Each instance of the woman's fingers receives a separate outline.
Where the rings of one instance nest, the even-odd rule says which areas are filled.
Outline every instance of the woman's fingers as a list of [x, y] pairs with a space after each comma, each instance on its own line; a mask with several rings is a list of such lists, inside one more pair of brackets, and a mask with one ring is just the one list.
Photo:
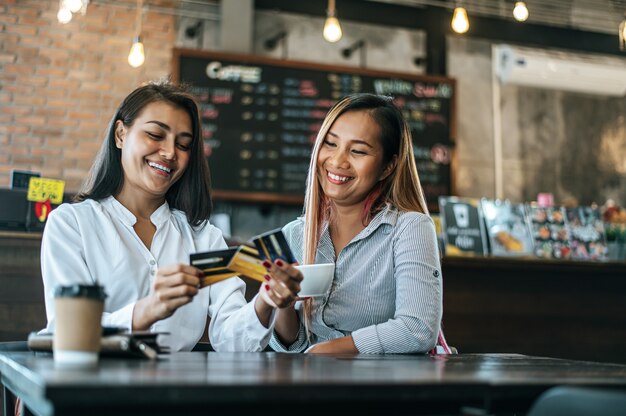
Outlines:
[[156, 321], [169, 317], [180, 307], [191, 302], [199, 290], [200, 278], [203, 274], [198, 268], [183, 264], [175, 264], [162, 267], [158, 269], [150, 294], [137, 302], [133, 311], [133, 329], [146, 329]]
[[269, 280], [268, 284], [273, 292], [281, 299], [287, 300], [288, 302], [292, 302], [296, 297], [300, 289], [300, 284], [297, 282], [292, 282], [286, 283], [281, 281], [275, 280]]
[[283, 295], [276, 290], [271, 287], [277, 283], [265, 283], [261, 288], [262, 296], [269, 305], [273, 307], [284, 308], [293, 305], [295, 302], [295, 296], [290, 295], [290, 293], [288, 290], [286, 295]]
[[263, 261], [263, 266], [271, 273], [275, 273], [283, 279], [292, 279], [300, 282], [303, 278], [302, 274], [297, 268], [290, 264], [286, 263], [281, 260], [277, 260], [273, 263], [267, 260]]
[[161, 267], [160, 266], [158, 270], [157, 275], [164, 276], [172, 276], [176, 275], [181, 274], [199, 277], [203, 276], [203, 272], [199, 269], [193, 266], [179, 263]]
[[302, 273], [292, 265], [281, 260], [277, 260], [273, 263], [267, 260], [262, 263], [268, 272], [269, 280], [266, 276], [266, 283], [263, 284], [262, 291], [277, 307], [282, 308], [293, 305], [297, 299], [297, 295], [300, 290], [300, 283], [303, 278]]
[[162, 319], [170, 316], [180, 307], [191, 302], [199, 290], [200, 280], [199, 276], [203, 273], [200, 270], [192, 266], [181, 264], [175, 264], [159, 268], [154, 284], [153, 297], [156, 309], [160, 319]]
[[194, 286], [188, 285], [176, 285], [178, 286], [164, 287], [160, 288], [155, 291], [155, 294], [160, 301], [164, 302], [173, 299], [181, 297], [191, 297], [195, 296], [198, 292], [198, 288]]
[[159, 310], [159, 319], [163, 319], [168, 317], [172, 315], [177, 309], [189, 303], [194, 299], [190, 296], [184, 296], [182, 297], [178, 297], [170, 299], [158, 303], [157, 307]]
[[289, 287], [284, 283], [275, 279], [271, 279], [271, 280], [264, 284], [264, 288], [271, 300], [280, 308], [282, 308], [293, 305], [295, 302], [297, 294], [299, 290], [299, 283], [293, 283], [293, 288]]
[[164, 267], [159, 269], [157, 273], [157, 278], [155, 282], [155, 290], [164, 287], [171, 287], [183, 285], [198, 287], [200, 283], [200, 277], [202, 273], [199, 269], [188, 265], [179, 264]]
[[299, 269], [290, 264], [282, 262], [281, 260], [277, 260], [274, 264], [275, 267], [290, 278], [292, 280], [299, 282], [303, 280], [303, 276]]
[[180, 307], [191, 302], [193, 298], [198, 292], [199, 288], [189, 285], [179, 285], [171, 287], [162, 287], [156, 289], [152, 296], [155, 300], [155, 306], [159, 320], [170, 316]]
[[275, 263], [264, 262], [264, 265], [273, 279], [277, 281], [281, 282], [293, 292], [297, 293], [300, 289], [299, 284], [303, 278], [302, 273], [296, 268], [289, 264], [285, 263], [278, 259]]

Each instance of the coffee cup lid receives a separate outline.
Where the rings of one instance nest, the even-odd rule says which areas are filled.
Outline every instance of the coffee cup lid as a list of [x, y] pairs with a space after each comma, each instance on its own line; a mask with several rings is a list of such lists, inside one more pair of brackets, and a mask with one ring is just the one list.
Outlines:
[[107, 295], [106, 294], [103, 287], [99, 285], [86, 285], [74, 284], [76, 285], [57, 286], [54, 291], [54, 297], [78, 297], [95, 299], [104, 301]]

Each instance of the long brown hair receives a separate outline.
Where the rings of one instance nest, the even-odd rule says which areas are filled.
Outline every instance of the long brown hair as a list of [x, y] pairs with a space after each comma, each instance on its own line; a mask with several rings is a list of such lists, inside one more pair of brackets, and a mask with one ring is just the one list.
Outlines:
[[118, 193], [122, 188], [124, 177], [121, 161], [121, 150], [115, 146], [115, 126], [118, 119], [129, 128], [148, 104], [160, 101], [168, 102], [188, 113], [192, 122], [192, 139], [189, 164], [181, 177], [168, 190], [165, 197], [170, 206], [185, 212], [188, 222], [194, 226], [200, 226], [209, 218], [212, 210], [210, 183], [211, 185], [208, 163], [203, 153], [203, 144], [201, 140], [201, 126], [198, 109], [192, 95], [188, 93], [186, 87], [165, 80], [150, 83], [134, 90], [122, 102], [109, 123], [105, 139], [91, 168], [87, 179], [74, 199], [75, 203], [88, 199], [101, 200]]
[[401, 211], [412, 211], [428, 213], [427, 207], [416, 167], [410, 130], [400, 110], [394, 105], [391, 97], [369, 94], [354, 94], [343, 98], [330, 109], [323, 122], [314, 145], [310, 162], [306, 188], [304, 211], [305, 222], [304, 231], [303, 264], [311, 264], [315, 262], [315, 256], [323, 225], [331, 219], [333, 207], [324, 194], [317, 176], [317, 165], [320, 149], [330, 128], [338, 117], [349, 111], [366, 111], [379, 126], [381, 131], [380, 139], [383, 149], [383, 167], [396, 157], [396, 165], [392, 172], [371, 191], [365, 205], [368, 212], [363, 213], [369, 217], [387, 203]]

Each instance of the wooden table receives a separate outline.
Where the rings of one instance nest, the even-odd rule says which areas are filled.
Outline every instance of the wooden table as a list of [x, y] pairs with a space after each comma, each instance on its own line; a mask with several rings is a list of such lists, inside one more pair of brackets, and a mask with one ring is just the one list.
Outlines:
[[626, 388], [626, 366], [622, 365], [543, 358], [512, 354], [464, 354], [453, 356], [395, 355], [320, 356], [316, 355], [273, 353], [176, 353], [154, 362], [128, 359], [102, 359], [95, 370], [56, 370], [51, 355], [38, 355], [28, 352], [0, 352], [0, 372], [4, 386], [20, 397], [35, 414], [90, 415], [139, 415], [182, 414], [187, 415], [340, 414], [456, 414], [464, 407], [480, 408], [492, 413], [525, 412], [540, 393], [551, 387], [560, 385], [595, 386]]

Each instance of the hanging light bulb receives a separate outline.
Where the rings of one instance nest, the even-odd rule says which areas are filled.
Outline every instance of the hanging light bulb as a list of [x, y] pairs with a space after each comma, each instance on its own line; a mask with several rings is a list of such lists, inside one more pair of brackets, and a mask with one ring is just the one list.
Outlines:
[[323, 32], [323, 35], [326, 40], [333, 43], [339, 41], [342, 36], [342, 31], [338, 19], [335, 17], [328, 17], [326, 20]]
[[64, 3], [68, 10], [72, 12], [72, 13], [76, 13], [82, 9], [83, 5], [83, 1], [81, 0], [64, 0]]
[[133, 43], [128, 56], [128, 62], [133, 68], [137, 68], [143, 64], [145, 60], [144, 47], [140, 36], [138, 36], [133, 39]]
[[67, 8], [63, 6], [58, 10], [57, 17], [59, 23], [64, 24], [65, 24], [69, 23], [72, 19], [72, 12]]
[[529, 12], [525, 2], [521, 1], [515, 2], [515, 6], [513, 10], [513, 15], [516, 20], [520, 22], [526, 21], [527, 20], [529, 16]]
[[144, 46], [141, 40], [142, 11], [143, 7], [143, 0], [137, 0], [136, 30], [137, 34], [134, 39], [128, 56], [128, 62], [134, 69], [140, 66], [145, 62]]
[[327, 17], [324, 27], [323, 32], [323, 36], [327, 41], [332, 43], [336, 42], [340, 40], [342, 36], [342, 31], [338, 20], [336, 17], [335, 0], [329, 0], [328, 4]]
[[626, 50], [626, 13], [624, 14], [624, 18], [622, 21], [619, 26], [619, 46], [622, 51]]
[[456, 32], [460, 34], [467, 32], [469, 28], [469, 21], [468, 16], [466, 10], [462, 7], [456, 7], [453, 14], [451, 25], [452, 29]]

